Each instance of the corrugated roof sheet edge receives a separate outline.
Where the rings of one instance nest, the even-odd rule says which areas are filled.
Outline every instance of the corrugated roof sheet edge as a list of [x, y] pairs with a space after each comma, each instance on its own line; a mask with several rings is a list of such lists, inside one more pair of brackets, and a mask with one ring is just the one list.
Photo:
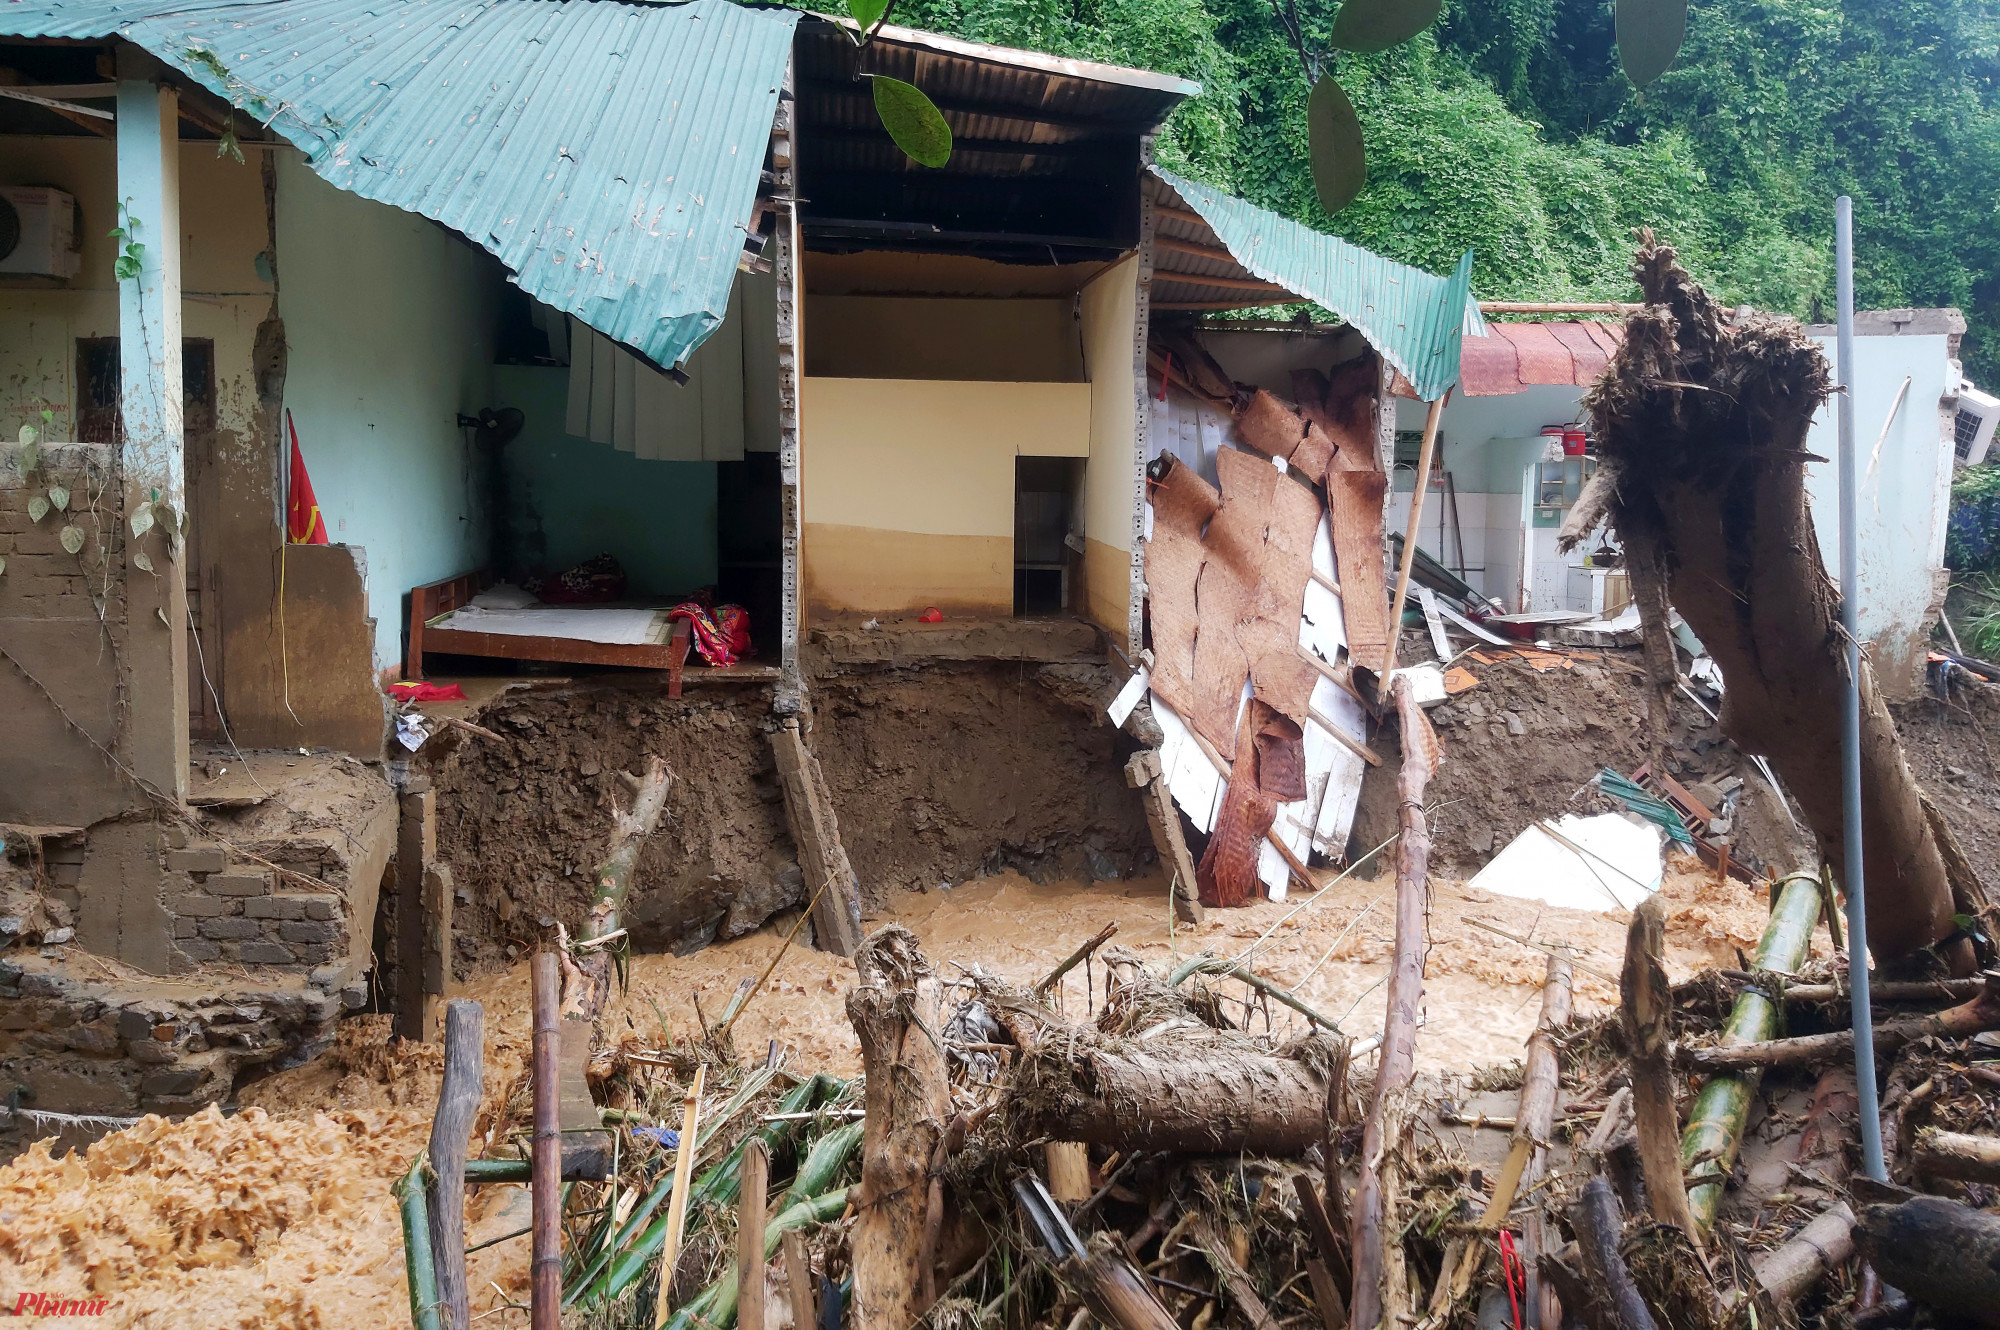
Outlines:
[[[262, 0], [174, 6], [159, 0], [42, 0], [0, 6], [0, 36], [86, 38], [123, 36], [234, 105], [276, 107], [271, 128], [306, 153], [314, 171], [337, 187], [446, 224], [502, 259], [523, 289], [664, 365], [683, 361], [723, 318], [800, 10], [747, 8], [719, 0], [652, 5], [576, 0]], [[459, 78], [477, 59], [479, 78]]]
[[[1187, 180], [1155, 164], [1150, 171], [1174, 190], [1209, 226], [1236, 261], [1255, 276], [1329, 308], [1354, 327], [1410, 382], [1424, 400], [1435, 400], [1458, 381], [1460, 337], [1486, 335], [1486, 325], [1470, 290], [1472, 251], [1468, 248], [1447, 278], [1384, 258], [1363, 248], [1316, 231], [1212, 187]], [[1344, 282], [1333, 272], [1337, 265], [1353, 269]]]

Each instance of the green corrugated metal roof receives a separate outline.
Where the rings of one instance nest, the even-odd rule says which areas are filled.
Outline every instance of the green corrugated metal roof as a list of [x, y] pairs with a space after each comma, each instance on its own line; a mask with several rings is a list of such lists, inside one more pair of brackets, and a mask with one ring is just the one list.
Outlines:
[[1322, 305], [1356, 328], [1410, 382], [1423, 400], [1436, 400], [1458, 380], [1461, 335], [1485, 336], [1485, 325], [1470, 291], [1472, 252], [1467, 250], [1450, 277], [1440, 277], [1387, 259], [1355, 245], [1318, 232], [1208, 186], [1189, 181], [1155, 165], [1150, 170], [1206, 222], [1236, 261], [1257, 277]]
[[253, 0], [173, 6], [165, 0], [20, 0], [0, 6], [0, 36], [125, 38], [257, 118], [306, 153], [315, 172], [340, 188], [435, 219], [497, 255], [527, 292], [666, 366], [683, 360], [722, 320], [760, 176], [798, 11], [749, 9], [721, 0], [659, 5], [602, 0]]

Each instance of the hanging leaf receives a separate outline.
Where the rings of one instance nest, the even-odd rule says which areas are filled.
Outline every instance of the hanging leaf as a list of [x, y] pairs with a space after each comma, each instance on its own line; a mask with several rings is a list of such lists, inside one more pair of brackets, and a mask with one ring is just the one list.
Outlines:
[[177, 532], [180, 526], [180, 520], [173, 505], [156, 499], [151, 506], [158, 524], [171, 536]]
[[889, 0], [847, 0], [849, 12], [859, 26], [863, 35], [868, 34], [884, 17], [889, 7]]
[[67, 488], [60, 485], [51, 485], [48, 489], [48, 501], [59, 511], [67, 511], [70, 498], [70, 493]]
[[1635, 87], [1644, 88], [1652, 83], [1672, 65], [1684, 38], [1688, 12], [1686, 0], [1616, 0], [1615, 17], [1616, 42], [1621, 64], [1628, 78]]
[[38, 441], [39, 432], [34, 426], [25, 424], [19, 430], [19, 442], [24, 447], [33, 445]]
[[20, 469], [23, 475], [30, 473], [38, 469], [39, 463], [39, 444], [33, 441], [24, 444], [20, 450], [19, 461]]
[[871, 75], [875, 108], [885, 128], [900, 149], [919, 164], [934, 168], [942, 167], [949, 161], [952, 151], [952, 133], [942, 115], [928, 97], [916, 86], [885, 76]]
[[47, 515], [51, 508], [50, 502], [45, 496], [37, 495], [29, 499], [27, 509], [31, 522], [38, 523]]
[[143, 571], [150, 573], [154, 572], [154, 567], [149, 554], [141, 550], [133, 556], [132, 563]]
[[67, 525], [62, 528], [59, 537], [60, 544], [65, 551], [72, 555], [78, 554], [84, 543], [85, 538], [82, 529], [74, 525]]
[[134, 539], [140, 538], [154, 526], [155, 518], [152, 505], [148, 503], [142, 503], [134, 509], [129, 520], [130, 533]]
[[1321, 204], [1329, 214], [1337, 213], [1354, 201], [1368, 183], [1363, 128], [1346, 94], [1331, 77], [1323, 77], [1314, 85], [1307, 108], [1310, 159], [1313, 177]]
[[1384, 51], [1411, 39], [1435, 21], [1442, 9], [1442, 0], [1345, 0], [1331, 27], [1329, 42], [1334, 48], [1357, 53], [1368, 53]]

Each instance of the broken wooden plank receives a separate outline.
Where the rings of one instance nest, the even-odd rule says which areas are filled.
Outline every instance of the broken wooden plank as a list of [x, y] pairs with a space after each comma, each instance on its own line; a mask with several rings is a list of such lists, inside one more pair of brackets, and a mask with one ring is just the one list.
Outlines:
[[399, 798], [399, 823], [396, 865], [397, 911], [397, 991], [396, 1032], [403, 1038], [421, 1042], [430, 1036], [425, 1019], [425, 874], [435, 858], [435, 794], [427, 776], [410, 776]]
[[807, 746], [796, 719], [790, 719], [771, 735], [787, 820], [798, 855], [811, 908], [817, 948], [850, 957], [861, 943], [858, 885], [839, 834], [837, 818], [819, 764]]

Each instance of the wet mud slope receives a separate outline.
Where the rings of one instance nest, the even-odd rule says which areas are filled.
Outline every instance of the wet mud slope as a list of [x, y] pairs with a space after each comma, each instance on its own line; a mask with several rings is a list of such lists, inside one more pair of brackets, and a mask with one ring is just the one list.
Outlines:
[[[1430, 787], [1433, 871], [1468, 878], [1533, 822], [1569, 811], [1600, 811], [1583, 788], [1605, 766], [1628, 775], [1651, 759], [1643, 688], [1637, 651], [1575, 654], [1569, 667], [1540, 671], [1512, 659], [1493, 664], [1466, 663], [1479, 684], [1429, 710], [1446, 755]], [[1683, 694], [1676, 693], [1667, 765], [1671, 775], [1688, 788], [1734, 775], [1745, 782], [1731, 839], [1733, 856], [1754, 866], [1786, 867], [1809, 858], [1809, 840], [1794, 829], [1770, 788], [1712, 720]], [[1389, 730], [1374, 741], [1386, 764], [1365, 783], [1352, 842], [1363, 851], [1395, 833], [1394, 734]]]
[[1975, 684], [1954, 689], [1948, 702], [1929, 695], [1891, 707], [1914, 777], [1937, 805], [1970, 863], [1981, 874], [1989, 893], [2000, 887], [2000, 762], [1996, 762], [1996, 744], [2000, 742], [2000, 686]]
[[942, 665], [846, 674], [816, 681], [813, 743], [832, 792], [847, 850], [861, 882], [864, 906], [879, 908], [899, 890], [929, 890], [1011, 868], [1035, 880], [1123, 878], [1152, 861], [1153, 851], [1139, 802], [1126, 785], [1121, 770], [1131, 742], [1104, 723], [1095, 703], [1114, 682], [1102, 666], [1017, 664]]
[[448, 755], [436, 764], [439, 857], [450, 867], [457, 897], [453, 922], [460, 978], [495, 967], [534, 947], [555, 921], [575, 929], [592, 894], [591, 869], [609, 841], [611, 798], [629, 802], [617, 773], [639, 771], [650, 753], [664, 758], [675, 777], [665, 815], [643, 852], [627, 921], [640, 948], [688, 947], [753, 930], [775, 911], [804, 901], [768, 739], [769, 699], [766, 689], [713, 690], [674, 701], [652, 686], [628, 688], [599, 683], [544, 693], [505, 694], [477, 718], [498, 740], [458, 731]]

